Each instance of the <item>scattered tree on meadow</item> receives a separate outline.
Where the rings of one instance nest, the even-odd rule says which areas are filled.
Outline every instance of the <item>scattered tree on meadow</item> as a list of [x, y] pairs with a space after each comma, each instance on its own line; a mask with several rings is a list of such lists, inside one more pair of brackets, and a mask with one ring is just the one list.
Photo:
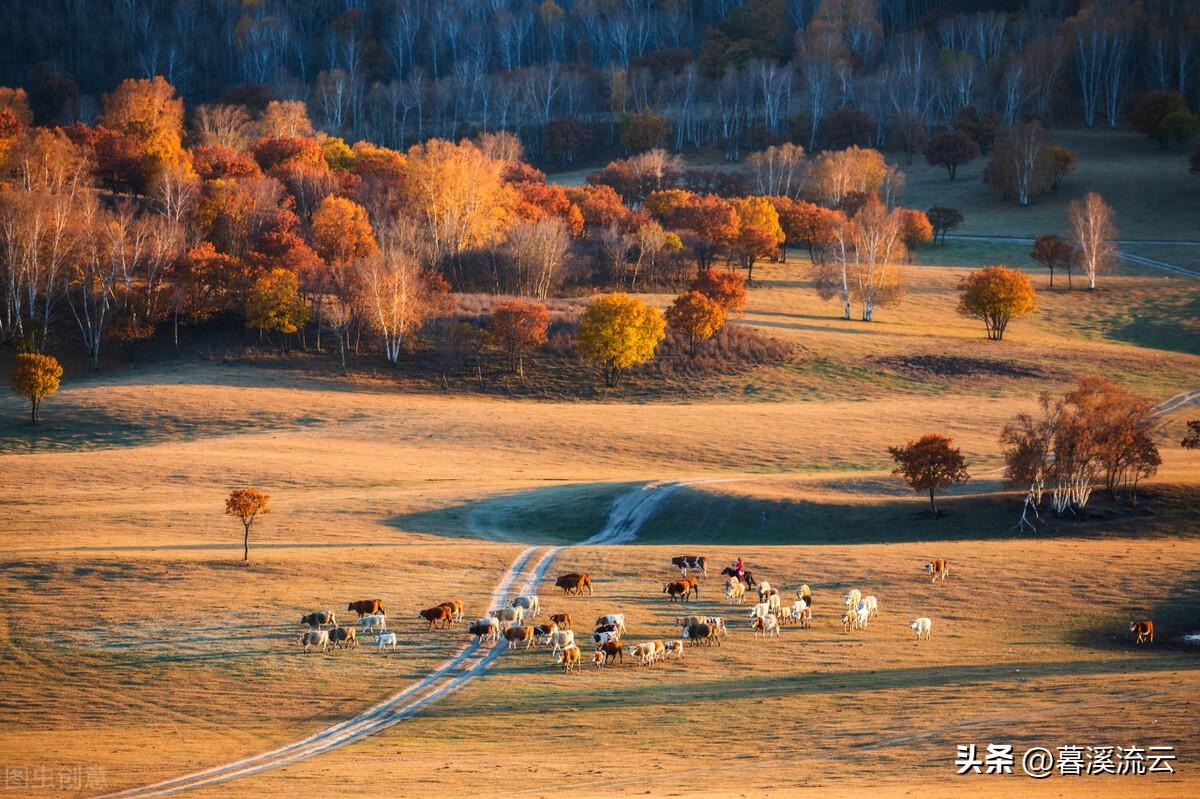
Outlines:
[[926, 216], [932, 226], [935, 242], [940, 238], [940, 243], [944, 246], [946, 233], [960, 225], [964, 219], [963, 215], [958, 209], [945, 206], [934, 206], [926, 211]]
[[586, 308], [581, 317], [576, 339], [576, 345], [581, 357], [601, 367], [607, 387], [615, 387], [626, 369], [650, 361], [665, 334], [665, 323], [662, 315], [658, 309], [625, 293], [613, 293], [597, 299]]
[[971, 273], [962, 280], [959, 286], [961, 294], [957, 308], [958, 314], [983, 320], [989, 340], [1002, 340], [1008, 324], [1013, 318], [1030, 313], [1035, 309], [1034, 291], [1028, 276], [1020, 270], [1001, 266], [990, 266]]
[[525, 354], [546, 343], [549, 320], [548, 308], [543, 304], [518, 300], [509, 300], [497, 304], [489, 318], [489, 327], [494, 338], [505, 352], [510, 370], [516, 373], [520, 378], [524, 376], [523, 366]]
[[1036, 120], [1015, 125], [994, 150], [992, 159], [984, 170], [983, 181], [999, 190], [1005, 199], [1015, 198], [1021, 207], [1028, 206], [1033, 198], [1047, 191], [1054, 185], [1056, 177], [1055, 166], [1051, 159], [1051, 145], [1043, 125]]
[[834, 231], [826, 248], [826, 257], [814, 266], [816, 290], [823, 299], [840, 298], [843, 306], [843, 318], [850, 319], [852, 301], [861, 302], [861, 321], [872, 322], [875, 307], [899, 304], [904, 293], [905, 285], [902, 264], [907, 258], [904, 236], [903, 209], [889, 209], [872, 195], [857, 213]]
[[1075, 199], [1069, 203], [1067, 211], [1068, 222], [1074, 236], [1078, 263], [1087, 276], [1089, 291], [1095, 289], [1097, 275], [1110, 268], [1117, 252], [1115, 241], [1118, 232], [1112, 222], [1113, 212], [1098, 193], [1088, 192], [1081, 201]]
[[724, 308], [705, 294], [695, 290], [690, 290], [677, 297], [666, 313], [667, 326], [670, 330], [683, 336], [688, 342], [689, 354], [694, 357], [699, 344], [707, 340], [717, 333], [725, 323], [726, 313]]
[[1071, 288], [1071, 278], [1077, 255], [1074, 245], [1055, 234], [1046, 234], [1036, 237], [1033, 247], [1030, 253], [1030, 258], [1047, 268], [1050, 276], [1049, 285], [1053, 289], [1055, 269], [1060, 269], [1066, 272], [1068, 279], [1068, 287]]
[[14, 391], [29, 400], [31, 408], [31, 422], [36, 425], [40, 420], [40, 409], [42, 401], [57, 392], [63, 372], [61, 365], [53, 356], [38, 353], [26, 352], [17, 355], [11, 374], [11, 384]]
[[225, 514], [237, 517], [244, 526], [244, 561], [248, 561], [248, 540], [252, 524], [258, 516], [270, 514], [271, 510], [269, 505], [270, 497], [254, 488], [233, 489], [225, 502]]
[[357, 302], [370, 326], [382, 339], [385, 358], [390, 366], [396, 366], [404, 346], [412, 335], [429, 315], [439, 310], [440, 302], [447, 289], [440, 276], [426, 272], [412, 253], [412, 247], [405, 237], [407, 230], [396, 225], [388, 225], [380, 232], [381, 246], [378, 253], [370, 255], [358, 262], [354, 283]]
[[693, 195], [689, 200], [675, 209], [671, 217], [671, 227], [688, 231], [690, 244], [700, 271], [709, 267], [718, 253], [734, 242], [740, 230], [740, 217], [731, 203], [725, 199], [711, 195], [697, 196]]
[[828, 150], [820, 154], [814, 161], [811, 169], [812, 183], [815, 191], [827, 207], [838, 208], [846, 196], [854, 193], [878, 195], [892, 172], [882, 154], [876, 150], [853, 146], [842, 150]]
[[688, 291], [695, 291], [703, 294], [718, 305], [728, 314], [738, 314], [745, 308], [747, 300], [744, 277], [734, 272], [709, 268], [700, 272], [690, 286]]
[[308, 319], [309, 310], [299, 292], [299, 281], [294, 273], [281, 267], [260, 274], [251, 286], [245, 301], [246, 325], [264, 332], [275, 331], [281, 333], [281, 346], [286, 353], [288, 337], [298, 332]]
[[1075, 152], [1061, 145], [1055, 144], [1049, 144], [1047, 151], [1048, 165], [1052, 176], [1051, 189], [1058, 189], [1066, 175], [1075, 169], [1077, 162], [1077, 156]]
[[1029, 488], [1031, 500], [1040, 505], [1047, 491], [1050, 495], [1050, 507], [1058, 514], [1082, 512], [1096, 486], [1102, 483], [1113, 494], [1122, 485], [1126, 486], [1131, 498], [1135, 498], [1138, 481], [1154, 474], [1161, 461], [1154, 439], [1155, 420], [1149, 402], [1123, 387], [1099, 376], [1086, 376], [1060, 400], [1045, 394], [1040, 399], [1042, 414], [1040, 420], [1027, 413], [1020, 414], [1002, 430], [1000, 441], [1005, 445], [1006, 480], [1011, 484]]
[[950, 181], [955, 179], [957, 168], [961, 165], [969, 162], [980, 155], [979, 145], [963, 131], [957, 129], [940, 133], [931, 140], [925, 150], [926, 162], [932, 166], [943, 166], [947, 169]]
[[845, 214], [841, 211], [828, 209], [804, 200], [794, 200], [781, 196], [769, 197], [776, 209], [785, 238], [784, 242], [780, 249], [779, 260], [786, 261], [786, 250], [787, 246], [804, 245], [810, 257], [810, 263], [816, 263], [818, 258], [817, 253], [821, 250], [837, 228], [845, 222]]
[[933, 239], [933, 227], [928, 217], [924, 212], [914, 209], [900, 209], [903, 229], [903, 240], [909, 254], [910, 263], [913, 251], [918, 247], [930, 243]]
[[896, 464], [893, 474], [902, 476], [910, 488], [919, 493], [928, 493], [932, 515], [940, 515], [934, 498], [937, 492], [948, 486], [968, 482], [969, 476], [960, 449], [953, 447], [951, 438], [937, 434], [925, 434], [918, 440], [910, 440], [902, 447], [889, 447], [889, 452]]
[[1172, 132], [1166, 122], [1173, 115], [1190, 116], [1186, 101], [1178, 91], [1151, 90], [1144, 93], [1132, 104], [1128, 113], [1130, 126], [1135, 130], [1144, 133], [1157, 140], [1160, 148], [1165, 149], [1170, 141]]

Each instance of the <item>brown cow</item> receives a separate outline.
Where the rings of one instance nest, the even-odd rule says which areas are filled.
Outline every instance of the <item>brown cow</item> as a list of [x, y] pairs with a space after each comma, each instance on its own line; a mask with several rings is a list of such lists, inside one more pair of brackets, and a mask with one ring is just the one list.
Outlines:
[[461, 621], [463, 617], [463, 609], [461, 600], [456, 599], [446, 602], [439, 603], [439, 606], [449, 608], [451, 611], [451, 622]]
[[1140, 645], [1147, 640], [1153, 644], [1154, 629], [1153, 620], [1142, 620], [1144, 621], [1130, 622], [1130, 633], [1136, 635], [1136, 643]]
[[931, 583], [940, 580], [944, 581], [949, 571], [948, 561], [945, 559], [935, 559], [926, 564], [926, 572], [932, 575]]
[[443, 604], [435, 607], [419, 611], [418, 617], [427, 621], [429, 630], [433, 629], [436, 623], [441, 623], [441, 629], [445, 629], [449, 627], [453, 619], [451, 609]]
[[560, 629], [572, 629], [572, 618], [570, 613], [560, 613], [558, 614], [551, 614], [550, 617], [551, 622], [557, 624]]
[[597, 646], [596, 652], [603, 654], [605, 664], [616, 658], [623, 664], [623, 648], [619, 641], [610, 641]]
[[343, 647], [348, 649], [359, 645], [355, 628], [337, 627], [328, 631], [329, 633], [329, 640], [333, 645], [335, 649]]
[[555, 586], [563, 589], [565, 594], [573, 594], [582, 595], [585, 588], [590, 596], [593, 592], [589, 573], [570, 573], [558, 577], [556, 581]]
[[580, 649], [576, 646], [571, 646], [562, 650], [557, 656], [557, 662], [563, 666], [566, 673], [577, 672], [580, 661]]
[[351, 602], [348, 605], [348, 610], [356, 612], [360, 619], [366, 615], [385, 614], [383, 603], [382, 599], [371, 599]]
[[674, 582], [664, 583], [662, 593], [669, 594], [669, 601], [688, 601], [690, 590], [688, 584], [682, 581], [672, 581]]
[[519, 643], [525, 643], [527, 649], [534, 645], [534, 628], [530, 626], [514, 626], [504, 630], [503, 635], [508, 644], [508, 649], [515, 649]]
[[699, 594], [699, 581], [697, 577], [693, 576], [686, 576], [681, 579], [681, 581], [690, 592], [694, 593], [695, 596], [698, 600]]

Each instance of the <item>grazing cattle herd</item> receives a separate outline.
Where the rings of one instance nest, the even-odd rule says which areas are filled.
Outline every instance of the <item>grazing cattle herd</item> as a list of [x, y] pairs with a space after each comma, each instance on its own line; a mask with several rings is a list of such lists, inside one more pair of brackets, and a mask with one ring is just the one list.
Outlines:
[[[549, 613], [547, 623], [532, 624], [541, 614], [539, 595], [532, 594], [513, 597], [505, 607], [495, 608], [465, 627], [477, 644], [506, 642], [507, 649], [550, 647], [554, 664], [562, 666], [565, 673], [577, 673], [582, 662], [580, 640], [592, 648], [592, 664], [599, 669], [617, 662], [624, 664], [626, 653], [637, 666], [648, 666], [665, 660], [683, 660], [685, 646], [721, 646], [722, 637], [728, 633], [724, 617], [691, 615], [676, 617], [673, 624], [679, 629], [679, 639], [623, 642], [627, 629], [625, 613], [611, 613], [597, 617], [587, 638], [576, 639], [571, 612]], [[793, 624], [804, 630], [813, 627], [813, 593], [806, 582], [794, 590], [795, 600], [785, 604], [780, 591], [768, 581], [756, 581], [738, 559], [737, 568], [724, 568], [726, 602], [741, 605], [749, 595], [753, 604], [748, 625], [754, 639], [781, 638], [784, 624]], [[373, 636], [378, 648], [397, 650], [398, 633], [389, 630], [382, 599], [351, 601], [346, 609], [357, 614], [359, 627], [340, 626], [332, 610], [315, 611], [301, 616], [298, 640], [304, 651], [357, 648], [359, 633]], [[666, 594], [669, 602], [687, 602], [700, 596], [700, 579], [707, 576], [706, 557], [689, 555], [671, 558], [671, 564], [682, 576], [663, 583], [662, 594]], [[843, 595], [842, 629], [846, 633], [863, 630], [880, 615], [878, 598], [853, 587]], [[464, 620], [463, 601], [454, 599], [417, 611], [417, 618], [427, 623], [426, 630], [447, 629]], [[554, 583], [567, 596], [593, 595], [592, 579], [588, 573], [571, 573], [558, 576]], [[1137, 644], [1154, 641], [1154, 626], [1151, 620], [1130, 622], [1129, 631]], [[933, 619], [921, 616], [906, 623], [919, 641], [931, 639]], [[945, 580], [950, 571], [946, 559], [936, 559], [924, 564], [934, 583]]]

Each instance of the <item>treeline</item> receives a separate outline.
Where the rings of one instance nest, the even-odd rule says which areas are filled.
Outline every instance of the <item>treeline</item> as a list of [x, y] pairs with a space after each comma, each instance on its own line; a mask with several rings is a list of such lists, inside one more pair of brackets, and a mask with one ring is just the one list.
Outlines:
[[[918, 130], [932, 135], [969, 117], [986, 134], [1032, 118], [1115, 127], [1126, 117], [1132, 99], [1149, 90], [1173, 96], [1185, 111], [1199, 103], [1200, 11], [1196, 2], [1090, 0], [1080, 3], [949, 2], [945, 0], [502, 0], [388, 0], [221, 3], [198, 0], [41, 0], [5, 3], [0, 12], [0, 83], [26, 87], [38, 123], [92, 121], [100, 111], [100, 96], [126, 78], [164, 75], [195, 108], [237, 108], [259, 115], [272, 100], [305, 102], [319, 128], [346, 139], [366, 139], [398, 149], [429, 138], [457, 139], [495, 130], [516, 131], [535, 161], [564, 164], [621, 146], [627, 150], [720, 147], [730, 160], [790, 139], [808, 147], [887, 146], [911, 150]], [[1194, 134], [1193, 116], [1147, 132], [1166, 139]]]

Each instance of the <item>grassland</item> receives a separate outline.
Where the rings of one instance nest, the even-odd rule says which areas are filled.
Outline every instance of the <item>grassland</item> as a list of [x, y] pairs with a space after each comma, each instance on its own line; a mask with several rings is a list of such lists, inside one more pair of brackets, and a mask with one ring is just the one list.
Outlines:
[[[663, 795], [762, 796], [1195, 796], [1200, 659], [1180, 636], [1200, 629], [1200, 453], [1179, 448], [1186, 411], [1162, 420], [1162, 467], [1136, 506], [1098, 497], [1086, 519], [1054, 521], [1035, 534], [1012, 534], [1018, 499], [1001, 484], [996, 436], [1004, 422], [1085, 372], [1105, 373], [1158, 400], [1198, 386], [1197, 283], [1124, 266], [1093, 293], [1040, 290], [1037, 313], [1013, 324], [1004, 343], [986, 342], [978, 325], [953, 313], [956, 283], [969, 267], [996, 261], [1023, 263], [1015, 245], [957, 242], [919, 252], [904, 305], [869, 325], [837, 319], [837, 307], [816, 297], [802, 259], [764, 266], [741, 321], [796, 345], [791, 362], [732, 375], [662, 381], [639, 375], [617, 391], [470, 389], [362, 367], [344, 381], [303, 360], [298, 367], [258, 358], [142, 362], [95, 376], [71, 373], [35, 430], [15, 397], [0, 397], [0, 743], [8, 767], [98, 765], [109, 789], [132, 787], [263, 751], [350, 717], [420, 677], [464, 644], [462, 631], [426, 633], [415, 609], [456, 596], [481, 615], [500, 576], [526, 544], [576, 544], [603, 526], [615, 499], [647, 482], [681, 481], [628, 546], [567, 548], [549, 574], [584, 568], [596, 576], [596, 596], [565, 599], [543, 584], [544, 609], [588, 617], [624, 610], [632, 639], [671, 637], [680, 610], [660, 592], [670, 556], [689, 550], [717, 564], [739, 557], [787, 592], [806, 581], [816, 593], [814, 629], [786, 629], [780, 641], [755, 641], [709, 579], [690, 611], [728, 615], [732, 632], [722, 648], [689, 650], [683, 662], [561, 676], [544, 650], [506, 653], [480, 678], [390, 730], [324, 756], [187, 794], [199, 797]], [[1179, 775], [1135, 778], [954, 777], [956, 744], [1178, 746]], [[951, 435], [966, 455], [973, 480], [944, 499], [947, 516], [934, 520], [890, 472], [885, 447], [934, 429]], [[383, 596], [400, 650], [301, 655], [291, 640], [299, 613]], [[225, 492], [252, 484], [271, 494], [274, 513], [255, 523], [249, 565], [240, 564], [240, 526], [221, 512]], [[834, 606], [851, 585], [877, 595], [882, 616], [861, 633], [842, 632]], [[995, 208], [971, 194], [995, 226], [969, 231], [1026, 233], [1015, 215], [1054, 213], [1059, 194], [1034, 209]], [[536, 359], [530, 382], [577, 383], [584, 367]], [[1131, 618], [1154, 617], [1161, 629], [1154, 647], [1134, 647], [1123, 633]], [[952, 561], [951, 579], [931, 586], [920, 569], [931, 556]], [[917, 614], [934, 617], [933, 640], [916, 644], [904, 622]], [[1171, 210], [1176, 238], [1185, 238], [1191, 207]], [[33, 797], [94, 795], [54, 787], [13, 793]], [[909, 177], [915, 196], [934, 186]]]

